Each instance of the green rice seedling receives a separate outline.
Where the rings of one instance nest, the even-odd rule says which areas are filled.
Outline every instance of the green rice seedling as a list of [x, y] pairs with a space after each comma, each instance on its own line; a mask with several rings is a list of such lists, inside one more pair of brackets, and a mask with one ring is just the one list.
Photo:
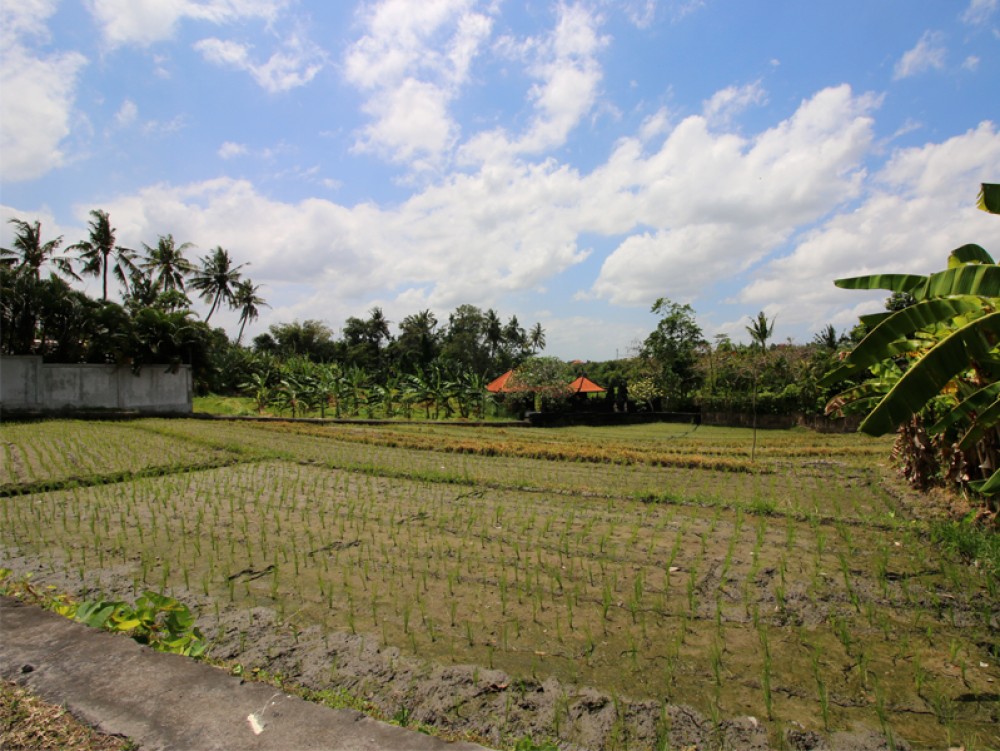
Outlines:
[[711, 668], [714, 681], [716, 688], [721, 687], [722, 683], [721, 677], [722, 659], [721, 655], [722, 651], [718, 640], [713, 640], [710, 648], [709, 655]]
[[857, 657], [857, 666], [862, 685], [866, 690], [869, 685], [869, 678], [872, 672], [869, 670], [870, 656], [867, 650], [862, 646], [859, 651]]
[[849, 599], [857, 612], [861, 613], [860, 601], [852, 585], [851, 578], [851, 574], [847, 559], [843, 552], [838, 555], [844, 580], [845, 588], [848, 594]]
[[763, 695], [767, 719], [774, 720], [773, 713], [771, 682], [772, 672], [771, 656], [766, 629], [762, 626], [758, 629], [758, 633], [761, 643], [763, 660], [761, 678]]
[[817, 693], [822, 715], [824, 729], [830, 731], [830, 712], [829, 693], [823, 674], [820, 663], [820, 655], [818, 647], [813, 647], [810, 657], [813, 675], [817, 688]]
[[875, 705], [875, 711], [883, 733], [885, 734], [887, 742], [891, 751], [895, 751], [896, 747], [893, 730], [888, 717], [885, 693], [884, 688], [881, 681], [876, 677], [874, 683]]
[[696, 613], [696, 597], [697, 591], [696, 587], [697, 577], [697, 569], [693, 565], [689, 572], [689, 573], [686, 585], [686, 591], [688, 606], [688, 611], [693, 617]]

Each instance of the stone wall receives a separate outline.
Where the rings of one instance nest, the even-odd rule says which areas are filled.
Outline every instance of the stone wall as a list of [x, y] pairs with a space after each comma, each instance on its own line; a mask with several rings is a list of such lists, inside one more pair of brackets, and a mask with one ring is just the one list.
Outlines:
[[39, 356], [2, 356], [0, 360], [0, 407], [5, 411], [48, 412], [98, 409], [109, 410], [173, 413], [192, 413], [192, 376], [190, 366], [182, 365], [173, 372], [165, 365], [145, 365], [137, 375], [127, 366], [80, 364], [45, 364]]

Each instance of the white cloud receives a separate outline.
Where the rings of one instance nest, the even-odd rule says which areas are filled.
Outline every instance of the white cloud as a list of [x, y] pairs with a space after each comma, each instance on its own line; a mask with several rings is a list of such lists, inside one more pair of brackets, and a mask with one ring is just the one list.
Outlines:
[[624, 11], [627, 17], [637, 28], [644, 29], [649, 27], [653, 22], [656, 15], [657, 5], [656, 0], [630, 0], [624, 4]]
[[1000, 4], [997, 0], [971, 0], [968, 6], [961, 16], [961, 20], [972, 25], [978, 25], [987, 22], [992, 15], [997, 9]]
[[706, 119], [714, 126], [729, 127], [736, 116], [751, 106], [766, 103], [767, 95], [759, 80], [741, 87], [731, 86], [717, 92], [703, 104], [703, 112]]
[[219, 157], [223, 159], [230, 159], [247, 154], [248, 150], [245, 144], [241, 144], [227, 141], [223, 143], [217, 152]]
[[946, 49], [943, 43], [943, 36], [940, 32], [926, 31], [913, 48], [904, 53], [894, 68], [894, 79], [898, 80], [922, 73], [932, 69], [943, 69], [945, 60]]
[[138, 116], [138, 107], [133, 101], [126, 99], [114, 116], [115, 124], [118, 128], [127, 128], [135, 122]]
[[582, 5], [559, 4], [557, 24], [548, 36], [520, 41], [505, 37], [498, 42], [498, 50], [527, 62], [528, 72], [539, 81], [528, 91], [528, 99], [533, 105], [535, 116], [524, 134], [513, 138], [503, 129], [482, 133], [473, 138], [461, 149], [460, 157], [463, 162], [472, 164], [518, 154], [537, 154], [562, 145], [581, 119], [594, 107], [603, 73], [597, 58], [598, 53], [608, 45], [610, 39], [597, 33], [603, 21], [599, 15]]
[[425, 305], [444, 310], [463, 302], [483, 300], [534, 286], [585, 257], [575, 246], [575, 228], [555, 199], [573, 189], [575, 177], [563, 171], [523, 167], [506, 172], [457, 177], [390, 210], [366, 204], [348, 208], [320, 198], [289, 204], [263, 197], [248, 181], [221, 179], [181, 186], [152, 185], [133, 196], [104, 203], [116, 221], [122, 243], [138, 243], [168, 231], [203, 248], [221, 244], [243, 260], [252, 261], [254, 278], [276, 288], [283, 284], [310, 285], [324, 301], [355, 307], [394, 289], [397, 296], [426, 301]]
[[[870, 97], [854, 96], [846, 86], [817, 93], [785, 121], [751, 139], [710, 132], [703, 118], [692, 116], [673, 129], [656, 152], [645, 154], [642, 140], [624, 139], [602, 167], [585, 176], [551, 159], [541, 163], [493, 162], [470, 174], [455, 174], [391, 207], [364, 204], [348, 207], [319, 197], [291, 204], [267, 197], [244, 180], [220, 179], [180, 186], [156, 185], [104, 205], [115, 218], [123, 244], [146, 241], [165, 231], [205, 248], [220, 244], [251, 265], [253, 279], [273, 291], [274, 316], [303, 314], [337, 322], [380, 299], [389, 312], [427, 307], [443, 313], [466, 301], [488, 306], [528, 289], [540, 290], [550, 279], [586, 259], [589, 251], [578, 245], [582, 234], [626, 237], [607, 260], [591, 293], [612, 303], [647, 306], [659, 295], [691, 300], [715, 282], [764, 257], [803, 224], [814, 221], [859, 192], [859, 163], [871, 142]], [[280, 297], [291, 289], [299, 298], [293, 303]]]
[[829, 320], [850, 322], [855, 311], [847, 307], [881, 302], [888, 293], [847, 293], [832, 286], [835, 278], [886, 272], [926, 273], [944, 268], [950, 249], [975, 241], [996, 256], [1000, 255], [1000, 222], [973, 207], [979, 184], [1000, 174], [1000, 132], [992, 123], [984, 123], [972, 130], [941, 143], [897, 151], [874, 178], [862, 204], [852, 212], [838, 214], [800, 239], [792, 253], [768, 264], [740, 296], [741, 301], [757, 304], [767, 301], [778, 301], [778, 312], [788, 323], [804, 323], [817, 330]]
[[406, 79], [393, 89], [366, 103], [364, 110], [374, 118], [374, 122], [364, 130], [365, 138], [364, 145], [358, 145], [361, 150], [379, 145], [391, 149], [391, 158], [395, 161], [416, 162], [416, 166], [421, 166], [425, 157], [433, 158], [449, 149], [457, 137], [457, 126], [452, 120], [448, 112], [449, 96], [447, 92], [432, 84], [413, 79]]
[[974, 55], [970, 55], [963, 61], [962, 68], [969, 71], [974, 72], [978, 70], [980, 63], [980, 58]]
[[704, 7], [706, 3], [705, 0], [669, 0], [666, 4], [668, 12], [672, 19], [675, 23], [694, 13]]
[[649, 335], [650, 325], [614, 321], [600, 315], [564, 317], [549, 311], [540, 311], [521, 321], [522, 325], [538, 320], [543, 323], [546, 337], [546, 347], [543, 355], [551, 352], [560, 353], [566, 358], [589, 357], [593, 359], [607, 359], [634, 356], [643, 340]]
[[19, 181], [37, 178], [65, 163], [64, 140], [70, 135], [77, 77], [88, 60], [76, 51], [41, 55], [31, 44], [32, 40], [43, 42], [48, 40], [47, 20], [55, 10], [55, 3], [33, 0], [31, 2], [5, 3], [0, 6], [0, 87], [3, 95], [3, 116], [0, 120], [0, 151], [3, 155], [1, 171], [4, 180]]
[[184, 115], [179, 115], [166, 121], [149, 120], [143, 123], [142, 128], [143, 135], [150, 136], [169, 135], [177, 132], [187, 127], [188, 123], [187, 119]]
[[384, 0], [369, 9], [363, 21], [365, 34], [347, 49], [343, 67], [345, 78], [368, 96], [362, 108], [372, 119], [372, 123], [361, 131], [355, 149], [376, 153], [392, 161], [411, 163], [411, 167], [423, 168], [437, 164], [458, 138], [458, 127], [449, 111], [450, 104], [469, 81], [472, 63], [491, 32], [493, 22], [489, 14], [475, 11], [473, 0], [437, 0], [415, 3], [404, 0]]
[[215, 38], [208, 38], [199, 41], [193, 46], [210, 62], [248, 72], [256, 83], [270, 93], [278, 93], [305, 85], [317, 75], [324, 65], [325, 55], [318, 47], [301, 37], [294, 35], [285, 40], [282, 50], [274, 53], [264, 62], [257, 63], [251, 58], [252, 47], [232, 41]]
[[245, 19], [255, 18], [270, 23], [276, 19], [280, 11], [286, 4], [284, 0], [89, 0], [89, 10], [101, 27], [105, 41], [112, 47], [127, 45], [148, 46], [154, 43], [172, 38], [180, 21], [187, 19], [223, 24]]
[[789, 239], [797, 228], [815, 220], [858, 194], [864, 174], [860, 162], [872, 143], [871, 109], [877, 105], [872, 97], [854, 95], [846, 85], [816, 93], [788, 119], [749, 140], [730, 134], [713, 134], [702, 117], [688, 117], [671, 132], [658, 152], [644, 157], [637, 143], [624, 141], [610, 160], [586, 180], [589, 206], [583, 210], [596, 218], [594, 229], [610, 235], [630, 232], [639, 227], [651, 228], [643, 234], [627, 237], [605, 261], [591, 293], [616, 304], [647, 305], [663, 294], [686, 300], [694, 299], [716, 281], [748, 267]]

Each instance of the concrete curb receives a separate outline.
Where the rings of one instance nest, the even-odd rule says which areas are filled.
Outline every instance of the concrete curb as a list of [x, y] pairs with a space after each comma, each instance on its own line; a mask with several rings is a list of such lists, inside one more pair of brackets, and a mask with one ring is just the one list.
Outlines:
[[248, 749], [252, 751], [370, 751], [394, 749], [420, 751], [475, 751], [483, 748], [469, 743], [452, 743], [383, 723], [352, 710], [334, 710], [293, 697], [264, 684], [243, 681], [209, 665], [178, 655], [159, 653], [124, 636], [99, 631], [13, 599], [0, 596], [0, 676], [29, 688], [47, 701], [66, 706], [76, 716], [105, 733], [128, 736], [146, 751], [177, 749]]

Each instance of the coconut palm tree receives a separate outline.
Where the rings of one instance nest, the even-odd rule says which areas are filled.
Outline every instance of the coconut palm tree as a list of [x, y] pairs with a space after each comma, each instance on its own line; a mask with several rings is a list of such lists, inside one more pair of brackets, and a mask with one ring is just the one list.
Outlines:
[[841, 342], [841, 338], [837, 333], [835, 327], [831, 324], [826, 324], [828, 325], [813, 336], [812, 343], [823, 348], [831, 350], [836, 350]]
[[88, 239], [70, 246], [69, 250], [78, 251], [78, 259], [83, 262], [82, 273], [102, 277], [103, 291], [103, 300], [108, 300], [108, 272], [110, 267], [116, 279], [127, 289], [129, 278], [134, 274], [136, 253], [132, 250], [115, 245], [115, 228], [111, 226], [108, 213], [102, 210], [92, 210], [90, 214], [92, 218], [89, 224], [90, 230]]
[[546, 343], [546, 339], [544, 331], [540, 322], [537, 322], [528, 334], [528, 341], [534, 353], [536, 353], [545, 348]]
[[766, 343], [773, 333], [775, 322], [775, 318], [768, 319], [764, 311], [760, 311], [757, 316], [746, 329], [754, 342], [760, 345], [762, 351], [766, 350]]
[[428, 308], [417, 313], [406, 316], [399, 324], [400, 336], [396, 339], [394, 347], [398, 361], [400, 366], [412, 372], [419, 369], [426, 368], [437, 355], [440, 344], [440, 334], [435, 330], [438, 324], [437, 318]]
[[483, 323], [485, 340], [489, 348], [489, 358], [492, 362], [503, 339], [503, 325], [496, 311], [491, 308], [486, 311]]
[[62, 242], [62, 235], [45, 243], [41, 243], [40, 221], [35, 221], [33, 224], [13, 217], [8, 223], [15, 225], [17, 229], [11, 248], [0, 248], [0, 260], [5, 265], [12, 267], [16, 273], [29, 273], [36, 280], [40, 280], [42, 266], [49, 261], [60, 274], [77, 280], [81, 278], [73, 271], [71, 259], [55, 255]]
[[[11, 248], [0, 248], [0, 329], [2, 348], [8, 354], [26, 354], [34, 352], [41, 322], [44, 327], [45, 308], [52, 308], [46, 303], [58, 299], [70, 300], [69, 289], [65, 282], [53, 276], [46, 281], [41, 278], [42, 267], [49, 263], [60, 273], [79, 280], [73, 269], [70, 259], [56, 255], [62, 241], [61, 237], [42, 243], [41, 238], [40, 222], [29, 223], [15, 218], [8, 221], [17, 228]], [[45, 348], [44, 332], [40, 345]]]
[[[764, 311], [760, 311], [757, 316], [746, 329], [754, 342], [760, 345], [761, 351], [761, 360], [766, 359], [766, 342], [773, 333], [775, 319], [768, 319]], [[755, 454], [757, 439], [757, 395], [759, 383], [759, 370], [761, 363], [755, 361], [753, 368], [753, 382], [751, 399], [752, 415], [752, 425], [753, 435], [751, 451], [751, 461], [755, 461]]]
[[209, 255], [202, 258], [200, 268], [194, 270], [190, 282], [191, 287], [200, 293], [200, 297], [204, 300], [211, 300], [211, 307], [205, 319], [206, 324], [222, 302], [234, 305], [234, 298], [235, 288], [241, 277], [240, 271], [246, 264], [234, 265], [228, 252], [219, 245]]
[[250, 279], [242, 279], [236, 283], [232, 296], [232, 306], [240, 311], [239, 321], [240, 327], [237, 339], [237, 345], [241, 340], [246, 324], [256, 320], [259, 316], [259, 306], [269, 307], [265, 301], [257, 294], [261, 285], [254, 285]]
[[190, 243], [184, 243], [178, 246], [171, 234], [159, 237], [157, 245], [154, 249], [143, 242], [143, 247], [146, 254], [141, 266], [154, 277], [154, 283], [159, 292], [185, 291], [185, 279], [193, 270], [193, 266], [183, 255], [186, 250], [194, 246]]

